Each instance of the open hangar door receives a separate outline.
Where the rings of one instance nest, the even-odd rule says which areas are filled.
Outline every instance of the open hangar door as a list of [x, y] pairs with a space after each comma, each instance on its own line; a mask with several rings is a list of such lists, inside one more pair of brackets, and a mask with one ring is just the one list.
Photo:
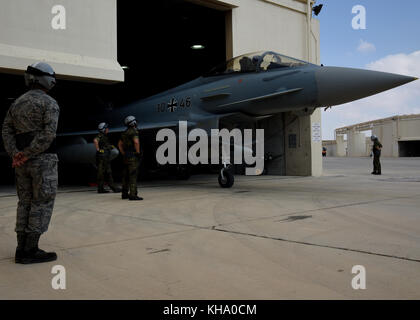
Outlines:
[[[98, 83], [74, 80], [59, 79], [57, 86], [51, 91], [51, 95], [57, 100], [60, 106], [60, 116], [58, 132], [95, 130], [102, 118], [93, 116], [111, 109], [116, 109], [129, 103], [169, 89], [196, 78], [226, 60], [226, 10], [220, 10], [195, 4], [189, 1], [173, 0], [131, 1], [117, 0], [117, 25], [118, 61], [125, 71], [125, 81], [121, 83]], [[22, 75], [0, 74], [0, 82], [3, 89], [0, 93], [0, 120], [2, 124], [6, 112], [13, 100], [26, 91]], [[95, 181], [95, 169], [60, 163], [60, 183]], [[7, 168], [7, 172], [3, 172], [1, 182], [13, 183], [13, 172], [9, 158], [5, 155], [2, 142], [0, 148], [2, 168]], [[112, 163], [116, 173], [119, 171], [122, 162], [117, 159]], [[203, 45], [202, 49], [192, 49], [192, 45]], [[112, 141], [115, 145], [118, 141]]]
[[[125, 82], [118, 85], [119, 89], [119, 95], [123, 102], [127, 102], [152, 95], [179, 85], [198, 77], [226, 60], [225, 19], [226, 12], [197, 5], [188, 1], [176, 0], [130, 1], [118, 0], [117, 4], [118, 26], [118, 61], [125, 69]], [[192, 49], [192, 45], [202, 45], [203, 49]]]
[[[185, 83], [199, 77], [218, 65], [226, 61], [226, 16], [229, 11], [206, 7], [188, 1], [176, 0], [159, 0], [136, 2], [119, 0], [117, 4], [118, 26], [118, 61], [125, 71], [125, 82], [117, 85], [117, 95], [126, 103], [153, 95]], [[184, 167], [180, 172], [178, 167], [165, 167], [165, 170], [156, 165], [155, 148], [155, 131], [146, 131], [141, 133], [144, 152], [142, 164], [139, 172], [141, 180], [151, 176], [175, 176], [179, 178], [188, 177], [190, 173], [196, 173], [208, 170], [210, 166], [189, 166], [190, 172], [186, 173]], [[196, 50], [193, 46], [200, 46]]]
[[[110, 84], [98, 84], [74, 82], [67, 81], [59, 87], [58, 101], [64, 101], [60, 130], [65, 131], [76, 128], [81, 131], [96, 129], [98, 123], [104, 120], [94, 116], [123, 106], [137, 100], [145, 98], [177, 86], [194, 79], [226, 60], [225, 25], [226, 12], [201, 6], [185, 1], [175, 0], [131, 1], [117, 0], [117, 36], [118, 62], [124, 68], [125, 82]], [[155, 141], [154, 132], [142, 132], [142, 147], [144, 151], [140, 178], [143, 179], [160, 173], [164, 176], [167, 172], [153, 172], [155, 156], [149, 144]], [[79, 182], [87, 177], [88, 181], [96, 181], [95, 169], [62, 164], [62, 183]], [[122, 167], [122, 160], [120, 156], [112, 162], [114, 175], [118, 180]], [[120, 135], [110, 135], [111, 141], [116, 146]], [[192, 45], [202, 45], [203, 49], [192, 49]]]
[[[196, 5], [186, 1], [174, 0], [132, 1], [117, 0], [117, 38], [118, 62], [123, 67], [125, 75], [124, 82], [111, 84], [82, 82], [78, 81], [60, 81], [52, 93], [59, 103], [62, 110], [60, 121], [59, 131], [80, 130], [91, 130], [96, 127], [101, 118], [93, 119], [92, 115], [97, 115], [172, 88], [198, 77], [226, 59], [225, 28], [225, 12]], [[205, 47], [199, 51], [191, 48], [194, 44], [200, 44]]]
[[414, 140], [410, 141], [398, 141], [399, 158], [400, 157], [420, 157], [420, 140]]

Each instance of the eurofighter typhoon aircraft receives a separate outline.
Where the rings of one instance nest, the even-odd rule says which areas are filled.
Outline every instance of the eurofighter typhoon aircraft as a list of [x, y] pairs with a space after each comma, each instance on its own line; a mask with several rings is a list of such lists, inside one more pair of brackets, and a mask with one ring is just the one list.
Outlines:
[[[320, 66], [269, 51], [240, 55], [215, 68], [203, 76], [175, 88], [100, 115], [96, 119], [96, 124], [103, 121], [109, 123], [110, 135], [124, 131], [123, 119], [130, 114], [136, 117], [140, 132], [156, 132], [163, 128], [179, 129], [180, 121], [187, 121], [189, 131], [195, 128], [202, 128], [210, 135], [211, 129], [219, 129], [221, 122], [227, 118], [232, 118], [239, 122], [243, 119], [254, 121], [280, 113], [290, 111], [302, 112], [310, 115], [316, 108], [335, 106], [366, 97], [397, 87], [417, 79], [412, 77], [388, 73], [348, 68]], [[60, 161], [72, 163], [95, 163], [95, 147], [90, 142], [98, 131], [65, 132], [58, 136], [58, 153]], [[222, 187], [232, 187], [234, 179], [233, 174], [225, 162], [220, 164], [219, 183]], [[148, 150], [143, 152], [155, 155], [157, 144], [154, 150]], [[156, 144], [156, 135], [151, 135], [152, 139]], [[60, 144], [60, 140], [67, 141], [66, 145]], [[141, 139], [141, 147], [147, 145]]]

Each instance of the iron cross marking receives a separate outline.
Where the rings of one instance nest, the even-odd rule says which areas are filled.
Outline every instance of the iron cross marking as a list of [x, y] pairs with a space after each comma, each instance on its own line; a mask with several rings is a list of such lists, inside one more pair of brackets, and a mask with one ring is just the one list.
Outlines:
[[168, 104], [168, 109], [171, 111], [169, 112], [174, 112], [177, 106], [177, 100], [174, 98], [172, 98], [170, 102]]

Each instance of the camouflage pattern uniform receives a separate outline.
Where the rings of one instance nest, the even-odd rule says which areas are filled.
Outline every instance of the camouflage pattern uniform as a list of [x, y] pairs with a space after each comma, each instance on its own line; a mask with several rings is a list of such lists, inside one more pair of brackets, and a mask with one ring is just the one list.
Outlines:
[[15, 172], [18, 201], [16, 228], [16, 233], [32, 233], [41, 234], [47, 231], [53, 210], [58, 181], [57, 166], [58, 159], [54, 149], [56, 133], [59, 115], [59, 107], [56, 101], [42, 90], [36, 89], [27, 92], [14, 101], [8, 111], [3, 126], [2, 133], [5, 149], [12, 158], [20, 151], [29, 159], [21, 166], [16, 168]]
[[137, 129], [133, 127], [129, 127], [126, 131], [122, 133], [121, 138], [122, 143], [123, 141], [123, 146], [125, 154], [124, 157], [124, 165], [122, 181], [122, 194], [125, 195], [129, 194], [131, 196], [137, 196], [137, 181], [139, 161], [139, 155], [136, 154], [134, 143], [134, 139], [139, 137]]
[[104, 190], [104, 185], [106, 179], [111, 189], [117, 189], [114, 184], [112, 173], [110, 158], [110, 152], [114, 148], [110, 143], [107, 135], [103, 133], [99, 133], [94, 139], [97, 140], [99, 147], [99, 151], [96, 158], [97, 166], [97, 170], [98, 190]]
[[382, 144], [377, 140], [375, 140], [373, 145], [373, 149], [372, 149], [374, 157], [373, 162], [373, 168], [374, 166], [373, 172], [377, 174], [381, 174], [381, 165], [380, 161], [381, 151], [379, 148], [382, 148]]

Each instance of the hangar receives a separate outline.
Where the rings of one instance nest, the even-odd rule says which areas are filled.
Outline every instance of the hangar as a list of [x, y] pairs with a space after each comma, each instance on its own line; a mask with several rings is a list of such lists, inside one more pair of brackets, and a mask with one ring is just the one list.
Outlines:
[[[53, 66], [60, 81], [52, 94], [58, 101], [61, 109], [59, 131], [69, 128], [77, 128], [89, 115], [108, 108], [115, 108], [137, 99], [143, 98], [196, 78], [216, 65], [232, 57], [245, 53], [268, 49], [314, 63], [320, 64], [319, 21], [312, 17], [313, 0], [160, 0], [136, 2], [117, 0], [50, 0], [39, 3], [23, 0], [3, 0], [0, 16], [0, 84], [3, 89], [0, 94], [0, 118], [1, 122], [11, 102], [25, 90], [21, 76], [28, 65], [38, 60], [46, 61]], [[321, 112], [318, 108], [313, 114], [301, 114], [289, 112], [260, 121], [257, 126], [265, 129], [265, 150], [272, 160], [267, 165], [269, 174], [282, 175], [320, 175], [322, 171], [320, 130]], [[6, 165], [2, 146], [2, 166]]]
[[372, 147], [372, 143], [370, 140], [370, 133], [376, 135], [383, 145], [382, 156], [387, 157], [420, 157], [420, 114], [414, 114], [410, 115], [398, 115], [386, 118], [356, 124], [336, 129], [335, 131], [336, 141], [324, 141], [323, 144], [327, 148], [329, 156], [338, 156], [361, 157], [370, 155]]

